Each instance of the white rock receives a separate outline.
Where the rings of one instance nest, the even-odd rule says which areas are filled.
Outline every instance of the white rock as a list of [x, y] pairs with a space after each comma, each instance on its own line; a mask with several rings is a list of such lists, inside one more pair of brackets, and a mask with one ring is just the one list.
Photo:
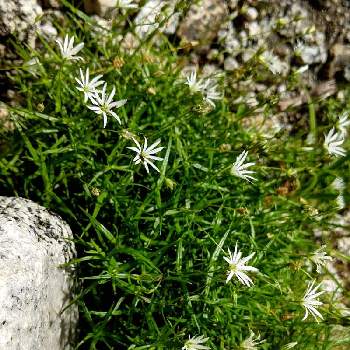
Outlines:
[[253, 21], [248, 24], [248, 30], [249, 36], [255, 36], [259, 34], [261, 30], [260, 26], [259, 25], [256, 21]]
[[232, 9], [236, 8], [238, 5], [238, 0], [229, 0], [228, 3], [229, 7]]
[[235, 70], [239, 68], [239, 64], [236, 59], [235, 59], [232, 57], [227, 57], [224, 62], [224, 70], [227, 71], [231, 71]]
[[45, 23], [40, 25], [38, 29], [39, 33], [48, 39], [56, 39], [58, 35], [57, 29], [53, 26], [51, 22], [47, 22]]
[[348, 256], [350, 256], [350, 237], [341, 237], [343, 238], [339, 238], [337, 241], [338, 250], [342, 253]]
[[60, 0], [41, 0], [43, 8], [58, 8], [62, 5], [60, 5]]
[[303, 64], [325, 63], [327, 59], [327, 53], [322, 51], [319, 46], [303, 46], [299, 48], [300, 58]]
[[174, 13], [176, 3], [171, 3], [173, 4], [168, 7], [167, 7], [165, 15], [170, 18], [169, 19], [168, 21], [165, 25], [164, 28], [161, 29], [161, 31], [168, 35], [171, 35], [175, 33], [177, 28], [179, 24], [181, 13], [179, 12]]
[[168, 21], [161, 30], [167, 34], [171, 34], [175, 33], [179, 20], [180, 14], [178, 13], [173, 14], [176, 5], [178, 0], [165, 1], [163, 0], [148, 0], [142, 8], [138, 14], [135, 19], [135, 23], [136, 27], [135, 30], [137, 34], [141, 39], [145, 37], [159, 27], [159, 23], [163, 21], [166, 18], [170, 16]]
[[121, 9], [124, 10], [130, 9], [134, 9], [138, 7], [138, 1], [128, 1], [124, 2], [123, 0], [84, 0], [84, 8], [87, 13], [92, 14], [96, 14], [102, 17], [109, 18], [114, 17], [116, 12]]
[[0, 333], [0, 349], [13, 350], [65, 350], [69, 348], [70, 339], [74, 333], [77, 317], [76, 307], [70, 307], [61, 314], [62, 309], [71, 301], [72, 278], [67, 268], [59, 267], [75, 256], [74, 244], [67, 239], [72, 239], [71, 229], [57, 216], [50, 213], [44, 208], [28, 200], [17, 198], [0, 197]]
[[350, 65], [347, 65], [344, 70], [344, 76], [346, 80], [350, 82]]
[[244, 14], [246, 18], [250, 21], [253, 21], [257, 19], [258, 15], [258, 11], [253, 7], [248, 7], [245, 12]]
[[36, 17], [42, 14], [42, 9], [36, 0], [0, 0], [0, 35], [17, 34], [20, 40], [24, 40], [33, 30], [35, 23]]
[[218, 41], [222, 43], [222, 45], [225, 49], [225, 51], [229, 53], [232, 56], [236, 56], [240, 53], [241, 45], [240, 41], [237, 38], [237, 33], [231, 21], [227, 22], [225, 22], [222, 26], [221, 30], [218, 33]]
[[103, 17], [106, 16], [107, 13], [116, 8], [116, 6], [117, 0], [84, 0], [84, 7], [86, 12], [90, 14], [96, 14]]

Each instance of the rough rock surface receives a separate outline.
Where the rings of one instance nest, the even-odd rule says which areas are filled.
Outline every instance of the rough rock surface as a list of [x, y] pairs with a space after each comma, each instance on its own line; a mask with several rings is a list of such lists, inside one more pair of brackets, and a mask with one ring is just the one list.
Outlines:
[[84, 0], [84, 8], [87, 13], [92, 14], [96, 14], [100, 16], [105, 16], [111, 9], [115, 8], [115, 7], [117, 0]]
[[135, 19], [135, 30], [139, 38], [143, 38], [155, 30], [159, 26], [159, 22], [163, 21], [167, 18], [169, 18], [167, 22], [159, 29], [167, 34], [171, 34], [175, 33], [179, 18], [179, 14], [174, 12], [178, 0], [148, 0], [140, 10], [138, 14]]
[[57, 216], [50, 213], [44, 208], [28, 200], [17, 198], [0, 197], [0, 341], [0, 349], [13, 350], [58, 350], [69, 349], [69, 343], [74, 331], [77, 319], [77, 312], [75, 307], [70, 307], [61, 314], [64, 307], [68, 305], [71, 299], [72, 278], [68, 269], [59, 266], [70, 260], [75, 254], [74, 244], [67, 240], [72, 238], [71, 229]]
[[179, 36], [189, 42], [193, 41], [197, 41], [203, 44], [210, 44], [215, 37], [222, 23], [228, 15], [228, 9], [225, 0], [202, 0], [200, 3], [192, 5], [187, 15], [180, 25], [178, 32]]
[[0, 0], [0, 36], [11, 34], [17, 34], [20, 40], [24, 40], [26, 38], [32, 39], [33, 35], [35, 31], [35, 21], [37, 17], [42, 14], [42, 9], [36, 0]]

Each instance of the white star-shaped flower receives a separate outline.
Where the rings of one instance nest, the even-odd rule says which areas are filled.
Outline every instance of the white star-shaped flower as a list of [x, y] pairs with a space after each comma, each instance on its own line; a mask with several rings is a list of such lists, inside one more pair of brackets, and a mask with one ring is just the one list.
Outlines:
[[285, 344], [282, 348], [282, 350], [288, 350], [293, 348], [299, 343], [297, 342], [290, 342], [292, 343]]
[[106, 95], [106, 90], [107, 84], [105, 83], [101, 91], [96, 92], [93, 96], [90, 96], [90, 101], [94, 104], [86, 107], [93, 111], [97, 114], [102, 114], [104, 121], [104, 129], [107, 123], [107, 115], [110, 114], [121, 124], [121, 121], [119, 117], [112, 109], [115, 108], [119, 108], [124, 105], [128, 101], [125, 99], [117, 101], [112, 101], [115, 94], [115, 87], [113, 87], [112, 92], [108, 95]]
[[249, 287], [254, 284], [249, 276], [244, 272], [247, 271], [258, 272], [257, 268], [251, 266], [245, 265], [255, 254], [255, 252], [251, 253], [249, 256], [242, 258], [242, 252], [238, 250], [237, 242], [235, 248], [234, 255], [228, 248], [229, 257], [224, 257], [224, 259], [229, 265], [228, 275], [226, 281], [227, 284], [231, 280], [233, 276], [237, 277], [240, 282], [245, 285]]
[[339, 194], [336, 198], [337, 208], [340, 210], [344, 209], [346, 205], [344, 197], [342, 194]]
[[312, 262], [316, 265], [316, 270], [318, 273], [322, 273], [322, 266], [325, 266], [327, 261], [331, 261], [332, 259], [332, 257], [328, 256], [326, 252], [324, 251], [326, 248], [326, 246], [324, 245], [322, 246], [314, 252], [310, 258]]
[[350, 124], [350, 120], [348, 119], [349, 115], [349, 113], [345, 112], [339, 116], [339, 120], [338, 121], [337, 126], [342, 136], [346, 136], [347, 134], [347, 128]]
[[294, 52], [296, 56], [300, 56], [301, 55], [301, 51], [304, 46], [303, 42], [301, 40], [297, 40], [297, 41], [293, 48], [294, 50]]
[[206, 86], [206, 84], [202, 79], [198, 79], [197, 81], [197, 74], [195, 70], [191, 72], [189, 76], [186, 77], [186, 82], [184, 83], [188, 85], [191, 92], [194, 93], [199, 92], [203, 92]]
[[210, 104], [215, 109], [215, 103], [214, 101], [222, 99], [222, 94], [217, 90], [218, 86], [213, 80], [209, 78], [205, 79], [201, 78], [202, 79], [197, 79], [197, 74], [194, 69], [186, 78], [185, 84], [188, 85], [191, 92], [194, 93], [200, 92], [206, 102]]
[[339, 192], [338, 196], [336, 197], [336, 201], [338, 209], [344, 209], [346, 205], [345, 200], [343, 194], [343, 192], [346, 186], [345, 185], [344, 179], [340, 177], [337, 177], [332, 183], [331, 185], [335, 190]]
[[83, 42], [74, 47], [74, 39], [73, 35], [69, 40], [69, 35], [66, 35], [63, 43], [61, 39], [57, 39], [56, 41], [58, 45], [61, 52], [61, 56], [65, 59], [70, 60], [83, 60], [83, 58], [79, 56], [75, 56], [84, 46]]
[[346, 186], [345, 185], [344, 179], [340, 177], [336, 177], [334, 181], [332, 182], [331, 186], [336, 190], [340, 192], [343, 192]]
[[248, 154], [248, 151], [243, 151], [236, 159], [235, 163], [232, 165], [231, 170], [231, 174], [235, 176], [243, 179], [249, 182], [252, 182], [252, 180], [257, 180], [249, 174], [255, 173], [255, 172], [251, 170], [247, 170], [248, 167], [255, 165], [254, 161], [249, 163], [244, 164], [246, 158]]
[[278, 57], [274, 55], [270, 52], [268, 51], [264, 51], [259, 57], [260, 61], [274, 74], [281, 74], [284, 69], [285, 65]]
[[138, 5], [134, 3], [134, 0], [117, 0], [116, 5], [117, 8], [127, 9], [134, 8], [138, 8]]
[[330, 155], [335, 155], [336, 157], [340, 156], [344, 156], [346, 155], [346, 151], [345, 150], [341, 145], [343, 144], [344, 140], [343, 135], [335, 130], [334, 126], [328, 133], [325, 137], [324, 146]]
[[308, 286], [306, 291], [302, 300], [302, 305], [305, 309], [305, 313], [304, 316], [303, 321], [308, 318], [309, 312], [314, 317], [317, 322], [318, 322], [318, 318], [323, 319], [322, 315], [321, 314], [317, 309], [318, 306], [323, 305], [323, 303], [315, 299], [324, 293], [324, 291], [317, 292], [317, 291], [321, 284], [317, 285], [319, 286], [314, 287], [315, 281], [313, 281], [308, 283]]
[[256, 350], [258, 349], [258, 345], [266, 341], [264, 340], [260, 340], [260, 335], [256, 336], [255, 336], [254, 332], [250, 331], [250, 336], [243, 341], [240, 345], [240, 348], [246, 350]]
[[77, 77], [75, 79], [79, 85], [79, 86], [75, 87], [80, 91], [84, 93], [84, 102], [86, 103], [90, 98], [94, 96], [97, 92], [96, 88], [104, 83], [105, 82], [99, 79], [102, 78], [102, 75], [99, 75], [90, 80], [89, 73], [89, 68], [87, 68], [85, 73], [85, 77], [83, 72], [80, 68], [80, 76], [81, 80], [80, 81]]
[[153, 155], [161, 151], [164, 147], [157, 147], [161, 141], [159, 139], [154, 143], [148, 147], [148, 141], [146, 137], [144, 139], [144, 144], [141, 146], [139, 142], [134, 138], [132, 138], [134, 142], [136, 145], [136, 147], [126, 147], [129, 149], [137, 153], [137, 154], [133, 160], [134, 163], [137, 164], [142, 163], [146, 169], [147, 173], [149, 173], [149, 169], [148, 165], [149, 165], [157, 171], [160, 172], [156, 165], [152, 162], [152, 161], [156, 160], [161, 161], [164, 159]]
[[184, 345], [181, 349], [184, 350], [209, 350], [210, 348], [210, 347], [203, 345], [201, 344], [203, 344], [209, 340], [209, 338], [205, 338], [202, 334], [201, 336], [189, 337], [189, 340], [186, 341]]
[[214, 101], [222, 99], [222, 94], [218, 91], [217, 90], [217, 84], [214, 83], [209, 79], [206, 83], [204, 87], [204, 98], [214, 109], [215, 107], [215, 103]]

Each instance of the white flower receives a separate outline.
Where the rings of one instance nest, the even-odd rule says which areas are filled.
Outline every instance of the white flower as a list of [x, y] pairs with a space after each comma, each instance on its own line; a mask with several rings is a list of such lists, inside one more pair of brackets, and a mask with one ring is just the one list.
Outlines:
[[339, 177], [338, 177], [332, 182], [331, 186], [336, 190], [340, 192], [344, 191], [345, 187], [344, 179]]
[[317, 316], [318, 317], [322, 319], [323, 319], [322, 315], [320, 313], [317, 309], [318, 306], [323, 305], [323, 303], [315, 299], [324, 293], [324, 291], [318, 292], [317, 291], [321, 284], [317, 285], [319, 286], [314, 287], [315, 281], [313, 281], [308, 283], [308, 286], [306, 291], [302, 300], [302, 305], [305, 309], [305, 313], [304, 315], [303, 322], [308, 316], [310, 312], [317, 322], [318, 322]]
[[106, 92], [107, 83], [105, 83], [103, 87], [102, 91], [95, 92], [94, 96], [90, 96], [90, 99], [94, 106], [86, 106], [91, 110], [98, 114], [102, 114], [104, 119], [104, 129], [107, 123], [107, 115], [110, 114], [121, 124], [120, 118], [116, 113], [111, 110], [114, 108], [119, 108], [124, 105], [128, 101], [125, 99], [117, 101], [112, 101], [115, 94], [115, 87], [113, 87], [112, 91], [107, 97]]
[[197, 79], [197, 74], [195, 70], [194, 69], [186, 78], [187, 81], [184, 83], [189, 86], [191, 93], [195, 93], [199, 92], [202, 93], [204, 100], [210, 104], [215, 109], [215, 105], [214, 101], [217, 100], [222, 99], [222, 94], [218, 91], [217, 90], [217, 84], [212, 79], [208, 78], [206, 80], [202, 78], [203, 79]]
[[187, 340], [182, 348], [182, 350], [209, 350], [210, 348], [210, 347], [203, 345], [201, 345], [209, 340], [209, 338], [204, 338], [204, 336], [202, 334], [201, 336], [197, 336], [193, 337], [194, 338], [189, 337], [189, 340]]
[[347, 128], [350, 124], [350, 120], [348, 119], [349, 113], [346, 112], [339, 116], [339, 120], [338, 121], [337, 126], [342, 136], [346, 136], [347, 134]]
[[153, 154], [160, 152], [164, 147], [160, 147], [156, 148], [159, 144], [160, 143], [160, 139], [159, 139], [154, 143], [148, 147], [148, 141], [146, 137], [144, 139], [144, 144], [142, 147], [140, 144], [135, 138], [132, 138], [137, 147], [126, 147], [131, 150], [132, 150], [137, 153], [137, 154], [133, 160], [134, 164], [138, 164], [142, 162], [148, 174], [149, 170], [148, 165], [149, 165], [157, 171], [160, 172], [158, 168], [154, 165], [152, 161], [155, 160], [161, 161], [163, 158], [158, 157]]
[[341, 156], [345, 156], [346, 152], [344, 148], [340, 146], [344, 143], [344, 139], [341, 133], [336, 132], [334, 126], [328, 133], [325, 137], [324, 146], [330, 155]]
[[301, 40], [297, 40], [297, 41], [293, 48], [294, 50], [294, 52], [296, 56], [300, 56], [301, 54], [301, 50], [303, 49], [304, 45], [302, 41]]
[[102, 76], [103, 75], [99, 75], [95, 77], [90, 81], [89, 74], [89, 68], [86, 69], [85, 77], [82, 70], [80, 68], [80, 76], [81, 80], [79, 80], [78, 78], [74, 78], [80, 86], [75, 87], [80, 91], [84, 93], [84, 102], [86, 103], [88, 99], [89, 99], [95, 95], [97, 91], [96, 88], [97, 87], [104, 83], [104, 81], [100, 80], [99, 80]]
[[195, 70], [193, 71], [192, 71], [190, 75], [186, 77], [187, 82], [185, 82], [189, 87], [189, 88], [192, 93], [201, 92], [203, 93], [204, 90], [207, 84], [207, 83], [200, 79], [197, 80], [197, 74]]
[[282, 348], [282, 350], [288, 350], [293, 348], [299, 343], [297, 342], [290, 342], [292, 343], [285, 344]]
[[308, 70], [309, 68], [309, 66], [308, 65], [304, 65], [302, 66], [295, 71], [295, 74], [301, 74]]
[[270, 52], [268, 51], [264, 51], [259, 57], [260, 61], [274, 74], [280, 74], [285, 69], [285, 65], [278, 57], [274, 55]]
[[343, 194], [345, 187], [344, 179], [339, 177], [337, 177], [332, 183], [331, 185], [335, 190], [339, 192], [338, 196], [336, 198], [337, 205], [338, 209], [344, 209], [346, 205], [345, 202], [345, 200]]
[[127, 9], [132, 8], [138, 8], [138, 5], [133, 3], [135, 1], [133, 0], [117, 0], [116, 7], [119, 8]]
[[215, 104], [213, 101], [222, 99], [222, 95], [221, 93], [217, 91], [217, 84], [213, 83], [209, 78], [204, 84], [204, 88], [203, 86], [204, 91], [204, 93], [203, 91], [205, 101], [206, 101], [214, 108], [215, 108]]
[[249, 271], [258, 272], [258, 269], [254, 267], [244, 265], [255, 255], [255, 251], [247, 257], [241, 258], [242, 252], [238, 250], [237, 242], [235, 248], [234, 255], [228, 248], [229, 258], [225, 257], [224, 256], [224, 260], [229, 264], [228, 276], [225, 283], [227, 283], [231, 280], [233, 276], [237, 277], [240, 282], [249, 287], [254, 284], [253, 283], [249, 276], [244, 271]]
[[256, 336], [255, 336], [254, 332], [250, 331], [250, 336], [243, 341], [240, 345], [240, 349], [241, 348], [245, 350], [256, 350], [258, 347], [258, 345], [264, 342], [265, 342], [265, 340], [261, 340], [260, 342], [260, 335]]
[[344, 209], [346, 205], [344, 197], [342, 194], [339, 194], [336, 198], [337, 207], [339, 210]]
[[43, 67], [38, 57], [35, 57], [31, 59], [23, 64], [23, 68], [24, 68], [35, 77], [39, 75], [44, 71]]
[[332, 259], [332, 257], [328, 256], [324, 250], [325, 250], [326, 246], [324, 245], [323, 245], [313, 253], [310, 259], [316, 266], [316, 271], [319, 273], [323, 272], [322, 271], [322, 266], [325, 266], [327, 261], [331, 261]]
[[249, 182], [251, 182], [251, 180], [256, 180], [255, 178], [247, 174], [251, 174], [255, 172], [251, 170], [246, 170], [246, 169], [251, 166], [256, 164], [252, 162], [250, 163], [243, 164], [248, 154], [248, 151], [243, 151], [236, 159], [235, 163], [232, 165], [231, 170], [231, 174], [238, 177], [243, 179]]
[[72, 60], [83, 60], [83, 58], [79, 56], [75, 56], [84, 46], [83, 42], [74, 47], [74, 38], [73, 36], [69, 39], [68, 35], [66, 35], [63, 43], [61, 39], [57, 39], [56, 41], [58, 45], [61, 52], [61, 56], [65, 59]]

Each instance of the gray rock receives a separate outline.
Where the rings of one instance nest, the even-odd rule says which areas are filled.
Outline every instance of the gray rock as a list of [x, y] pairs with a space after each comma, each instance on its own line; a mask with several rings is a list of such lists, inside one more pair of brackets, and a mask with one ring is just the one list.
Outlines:
[[258, 15], [258, 10], [257, 12], [256, 8], [252, 7], [248, 7], [244, 12], [244, 16], [246, 17], [248, 21], [253, 21], [257, 19]]
[[148, 0], [142, 8], [138, 14], [135, 19], [135, 23], [136, 27], [135, 30], [138, 37], [143, 38], [145, 37], [159, 27], [159, 24], [169, 17], [167, 23], [162, 23], [162, 28], [159, 29], [166, 34], [174, 34], [176, 30], [179, 21], [180, 13], [174, 13], [175, 7], [178, 1], [179, 0]]
[[44, 9], [49, 8], [58, 8], [62, 5], [60, 5], [60, 0], [41, 0], [41, 3]]
[[0, 44], [0, 55], [1, 59], [3, 57], [5, 57], [6, 53], [6, 46], [2, 44]]
[[239, 64], [235, 58], [231, 57], [227, 57], [224, 61], [224, 70], [227, 71], [233, 71], [239, 68]]
[[237, 8], [238, 4], [238, 0], [228, 0], [228, 5], [231, 10], [232, 8], [232, 10]]
[[327, 59], [327, 53], [322, 51], [322, 49], [318, 46], [301, 46], [299, 50], [300, 59], [303, 65], [304, 64], [305, 64], [325, 63]]
[[53, 25], [52, 23], [48, 21], [48, 22], [41, 24], [40, 25], [37, 31], [47, 39], [51, 39], [53, 40], [57, 38], [58, 34], [57, 30]]
[[115, 9], [117, 1], [118, 0], [84, 0], [84, 8], [87, 13], [92, 14], [96, 14], [103, 17], [107, 15], [111, 10]]
[[251, 21], [253, 22], [248, 23], [247, 27], [248, 29], [249, 36], [252, 37], [259, 35], [261, 31], [261, 27], [260, 26], [256, 21]]
[[33, 34], [35, 31], [35, 21], [37, 17], [42, 14], [42, 9], [36, 0], [0, 0], [0, 36], [4, 36], [10, 34], [17, 34], [20, 40], [28, 40], [33, 47]]
[[221, 25], [225, 20], [228, 15], [228, 10], [226, 1], [222, 0], [203, 0], [197, 4], [193, 4], [190, 9], [185, 18], [180, 25], [177, 33], [180, 38], [189, 42], [193, 41], [197, 41], [205, 45], [209, 45], [217, 35]]
[[77, 322], [77, 311], [75, 307], [70, 307], [61, 313], [71, 300], [73, 280], [70, 269], [60, 266], [75, 257], [75, 251], [70, 228], [61, 218], [49, 212], [44, 208], [26, 199], [16, 198], [0, 197], [0, 296], [1, 300], [0, 309], [0, 349], [13, 350], [65, 350], [70, 348], [69, 344]]
[[345, 67], [344, 72], [344, 76], [346, 80], [350, 82], [350, 65], [349, 65]]
[[330, 54], [332, 58], [330, 63], [329, 66], [328, 76], [330, 77], [334, 77], [337, 72], [343, 70], [344, 70], [344, 76], [348, 81], [350, 77], [349, 65], [350, 59], [350, 45], [345, 45], [337, 43], [337, 44], [333, 45], [330, 50]]
[[223, 23], [222, 27], [218, 33], [218, 40], [222, 45], [223, 46], [225, 51], [229, 53], [232, 56], [237, 56], [241, 51], [241, 43], [237, 38], [237, 34], [236, 30], [231, 21], [230, 21]]

